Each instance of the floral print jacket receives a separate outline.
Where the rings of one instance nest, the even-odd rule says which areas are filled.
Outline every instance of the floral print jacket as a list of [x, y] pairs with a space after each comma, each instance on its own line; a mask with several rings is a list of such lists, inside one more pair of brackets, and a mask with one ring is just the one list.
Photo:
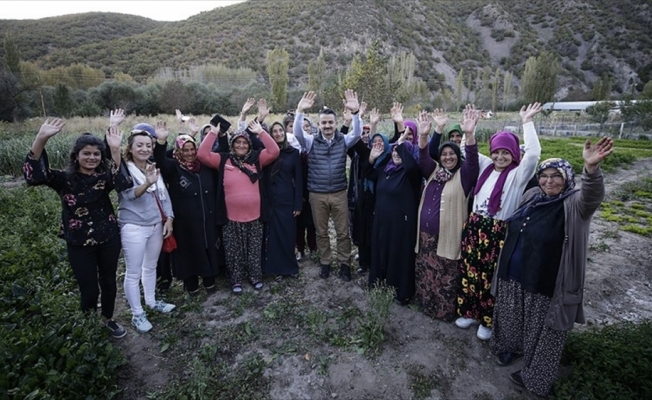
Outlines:
[[62, 206], [62, 220], [59, 237], [63, 238], [69, 244], [80, 246], [90, 246], [103, 243], [119, 235], [119, 230], [114, 210], [109, 194], [113, 190], [121, 191], [129, 188], [133, 185], [130, 176], [117, 169], [113, 161], [109, 159], [109, 167], [107, 171], [90, 175], [79, 173], [70, 174], [64, 171], [54, 169], [50, 169], [47, 154], [44, 148], [41, 158], [36, 159], [31, 151], [27, 156], [23, 167], [24, 177], [28, 186], [47, 185], [56, 191], [60, 195]]

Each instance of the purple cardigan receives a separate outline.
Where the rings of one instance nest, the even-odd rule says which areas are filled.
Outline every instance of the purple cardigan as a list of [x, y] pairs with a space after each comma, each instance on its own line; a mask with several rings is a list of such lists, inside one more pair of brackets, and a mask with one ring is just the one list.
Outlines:
[[[439, 235], [441, 197], [445, 184], [434, 180], [426, 187], [423, 194], [424, 200], [420, 218], [420, 231], [434, 235]], [[479, 172], [478, 149], [477, 145], [466, 145], [465, 148], [466, 157], [457, 173], [461, 173], [461, 178], [462, 186], [466, 196], [470, 193], [477, 180]], [[429, 155], [428, 147], [419, 150], [419, 166], [423, 177], [428, 179], [435, 170], [437, 165], [435, 161]]]

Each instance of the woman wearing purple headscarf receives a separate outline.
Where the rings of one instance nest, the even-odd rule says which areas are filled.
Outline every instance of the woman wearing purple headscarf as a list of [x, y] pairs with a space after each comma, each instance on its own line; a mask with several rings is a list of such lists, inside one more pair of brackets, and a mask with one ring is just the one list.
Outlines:
[[418, 128], [416, 122], [411, 120], [403, 120], [403, 107], [401, 103], [395, 102], [390, 112], [394, 125], [395, 130], [394, 135], [389, 141], [391, 143], [397, 142], [399, 137], [405, 133], [405, 140], [411, 144], [411, 154], [413, 155], [414, 159], [418, 161], [419, 157], [418, 136]]
[[418, 164], [412, 155], [413, 149], [404, 132], [392, 149], [391, 155], [386, 163], [374, 167], [376, 161], [385, 151], [385, 145], [381, 142], [374, 143], [369, 158], [369, 163], [365, 170], [365, 177], [375, 182], [376, 199], [371, 242], [371, 261], [369, 275], [369, 284], [384, 283], [395, 288], [397, 301], [403, 305], [408, 304], [415, 291], [415, 257], [414, 248], [417, 237], [417, 211], [421, 181], [421, 174]]
[[467, 328], [476, 323], [481, 323], [476, 334], [480, 340], [489, 340], [491, 336], [492, 319], [494, 299], [490, 292], [492, 279], [506, 232], [506, 220], [517, 208], [525, 186], [535, 171], [541, 152], [541, 148], [532, 118], [543, 109], [539, 102], [521, 107], [520, 114], [523, 125], [525, 148], [525, 155], [521, 161], [518, 137], [514, 133], [505, 131], [494, 134], [490, 140], [491, 157], [481, 156], [479, 160], [480, 166], [480, 175], [474, 190], [474, 201], [472, 211], [465, 225], [462, 236], [462, 277], [458, 288], [457, 313], [460, 317], [454, 322], [459, 328]]

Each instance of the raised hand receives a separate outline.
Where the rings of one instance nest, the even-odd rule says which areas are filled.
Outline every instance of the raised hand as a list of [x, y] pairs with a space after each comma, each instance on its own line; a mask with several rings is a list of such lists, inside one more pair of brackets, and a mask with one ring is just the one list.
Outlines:
[[265, 118], [270, 114], [271, 108], [268, 108], [266, 101], [266, 99], [262, 98], [260, 99], [259, 99], [257, 104], [258, 108], [258, 114], [257, 118], [259, 122], [263, 122]]
[[590, 172], [594, 172], [600, 163], [608, 156], [613, 153], [613, 140], [607, 137], [603, 137], [594, 145], [592, 145], [590, 139], [586, 140], [582, 153], [586, 168]]
[[125, 110], [123, 109], [116, 109], [111, 111], [110, 112], [110, 126], [114, 126], [113, 125], [117, 126], [121, 124], [124, 120], [126, 116]]
[[254, 104], [255, 104], [256, 100], [255, 98], [249, 98], [242, 107], [241, 111], [241, 115], [246, 115], [246, 114], [251, 108]]
[[117, 125], [110, 125], [106, 135], [106, 140], [110, 148], [119, 150], [122, 142], [123, 135], [120, 131]]
[[220, 125], [218, 122], [217, 126], [211, 124], [209, 133], [214, 133], [214, 134], [219, 136], [220, 132]]
[[166, 140], [170, 133], [165, 122], [161, 121], [157, 121], [155, 128], [155, 130], [157, 137], [157, 141], [161, 143], [165, 143]]
[[343, 117], [345, 125], [349, 126], [348, 125], [352, 120], [352, 116], [351, 111], [347, 108], [346, 107], [346, 102], [344, 99], [343, 101], [344, 108], [343, 113]]
[[442, 133], [444, 128], [448, 122], [449, 120], [448, 115], [442, 110], [437, 108], [433, 110], [432, 117], [435, 123], [436, 127], [436, 131], [441, 134]]
[[539, 103], [532, 103], [527, 106], [523, 106], [520, 110], [519, 114], [520, 114], [523, 124], [533, 121], [533, 117], [537, 114], [542, 111], [542, 105]]
[[346, 89], [348, 90], [345, 90], [345, 108], [349, 109], [352, 113], [357, 113], [360, 109], [360, 105], [358, 101], [358, 97], [357, 93], [350, 89]]
[[176, 118], [178, 123], [182, 123], [183, 121], [183, 116], [182, 112], [178, 109], [175, 109]]
[[63, 119], [55, 118], [51, 120], [49, 118], [44, 122], [39, 131], [37, 136], [46, 140], [54, 136], [62, 130], [65, 125], [65, 121]]
[[427, 112], [428, 111], [421, 111], [418, 116], [417, 118], [418, 130], [418, 134], [421, 136], [428, 136], [432, 126], [432, 121]]
[[248, 128], [251, 132], [257, 135], [258, 135], [263, 132], [263, 129], [261, 125], [258, 121], [254, 119], [249, 123]]
[[394, 102], [392, 107], [390, 111], [390, 114], [393, 121], [398, 124], [403, 122], [403, 106], [402, 104], [398, 102]]
[[360, 103], [359, 112], [358, 116], [362, 119], [366, 111], [367, 107], [368, 106], [366, 102], [365, 103], [364, 101]]
[[474, 132], [478, 121], [480, 117], [480, 111], [476, 110], [474, 105], [468, 104], [463, 112], [463, 119], [460, 125], [465, 135], [472, 135]]
[[383, 154], [384, 150], [384, 143], [374, 143], [372, 147], [371, 152], [370, 150], [369, 161], [372, 165], [378, 157]]
[[316, 95], [313, 91], [309, 91], [304, 93], [297, 106], [297, 112], [302, 113], [313, 106], [316, 96]]
[[146, 183], [150, 185], [155, 184], [158, 180], [160, 171], [156, 167], [156, 163], [151, 163], [153, 164], [149, 164], [146, 166], [145, 173]]
[[370, 112], [369, 116], [371, 125], [376, 125], [379, 123], [380, 119], [380, 114], [378, 109], [377, 108], [373, 108]]
[[200, 128], [196, 121], [197, 120], [193, 117], [192, 117], [188, 120], [187, 124], [189, 131], [190, 135], [194, 137], [196, 135]]
[[397, 141], [398, 144], [401, 144], [408, 140], [407, 139], [410, 133], [409, 131], [408, 133], [408, 129], [404, 129], [401, 134]]

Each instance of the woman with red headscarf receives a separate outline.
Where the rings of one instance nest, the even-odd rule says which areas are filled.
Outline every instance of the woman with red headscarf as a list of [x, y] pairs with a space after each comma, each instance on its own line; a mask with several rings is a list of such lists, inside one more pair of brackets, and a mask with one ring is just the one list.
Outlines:
[[173, 224], [178, 247], [173, 254], [173, 271], [176, 278], [183, 281], [185, 290], [191, 295], [199, 294], [199, 277], [202, 277], [202, 284], [209, 295], [216, 291], [215, 280], [218, 273], [219, 257], [218, 249], [222, 249], [216, 223], [216, 190], [217, 174], [215, 170], [201, 165], [197, 157], [197, 143], [191, 135], [181, 134], [174, 139], [173, 158], [166, 158], [167, 137], [169, 133], [164, 124], [158, 123], [156, 127], [157, 140], [154, 150], [154, 158], [167, 184], [175, 217]]
[[543, 109], [539, 102], [521, 107], [520, 114], [523, 125], [525, 148], [525, 155], [521, 161], [519, 139], [514, 133], [505, 131], [494, 134], [490, 140], [491, 157], [481, 156], [479, 160], [480, 166], [480, 175], [474, 190], [474, 201], [472, 211], [465, 225], [462, 236], [462, 273], [457, 302], [457, 313], [460, 317], [454, 322], [459, 328], [467, 328], [476, 323], [481, 323], [476, 334], [480, 340], [489, 340], [491, 336], [492, 319], [494, 299], [490, 292], [493, 276], [506, 232], [506, 220], [517, 208], [525, 186], [534, 173], [541, 153], [541, 149], [532, 118]]

